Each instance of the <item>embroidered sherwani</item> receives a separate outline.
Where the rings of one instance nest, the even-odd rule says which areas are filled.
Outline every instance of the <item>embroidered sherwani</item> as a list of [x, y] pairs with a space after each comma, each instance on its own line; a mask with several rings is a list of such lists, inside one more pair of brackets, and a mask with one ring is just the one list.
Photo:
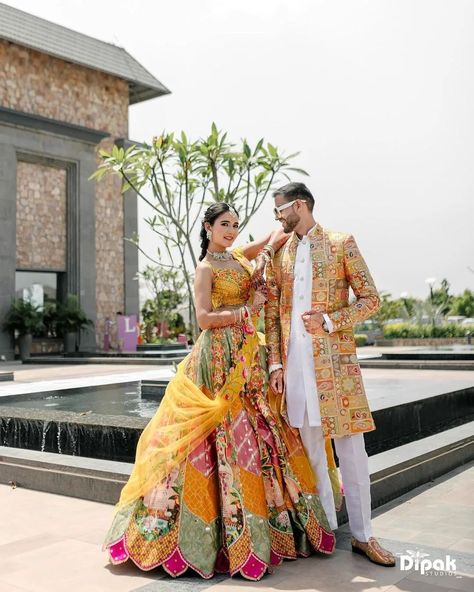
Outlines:
[[[374, 281], [352, 235], [325, 230], [317, 223], [308, 235], [312, 274], [311, 294], [308, 300], [309, 308], [327, 314], [332, 324], [332, 333], [323, 336], [306, 335], [312, 343], [316, 388], [314, 395], [318, 400], [323, 436], [336, 437], [371, 431], [375, 429], [365, 392], [360, 369], [357, 359], [353, 327], [355, 323], [363, 321], [377, 311], [380, 302]], [[271, 266], [267, 268], [269, 296], [265, 317], [269, 367], [279, 363], [287, 367], [294, 301], [295, 263], [298, 239], [294, 233], [276, 255]], [[349, 286], [357, 299], [349, 305]]]

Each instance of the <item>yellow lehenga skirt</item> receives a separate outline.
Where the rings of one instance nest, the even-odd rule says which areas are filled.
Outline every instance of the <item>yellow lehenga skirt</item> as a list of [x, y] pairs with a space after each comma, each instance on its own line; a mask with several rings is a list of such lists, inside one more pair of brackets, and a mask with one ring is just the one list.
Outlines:
[[[314, 475], [296, 430], [289, 427], [280, 413], [281, 397], [268, 388], [265, 351], [256, 332], [249, 333], [247, 324], [240, 323], [228, 327], [203, 331], [187, 358], [179, 365], [176, 376], [171, 380], [158, 410], [141, 435], [131, 476], [122, 491], [113, 521], [104, 543], [113, 564], [131, 560], [141, 569], [149, 570], [161, 565], [171, 576], [180, 576], [190, 567], [206, 579], [216, 572], [242, 575], [253, 580], [260, 579], [270, 566], [280, 564], [283, 559], [309, 555], [313, 551], [330, 554], [334, 549], [335, 539], [319, 499]], [[329, 440], [326, 449], [336, 504], [340, 505], [340, 486]]]

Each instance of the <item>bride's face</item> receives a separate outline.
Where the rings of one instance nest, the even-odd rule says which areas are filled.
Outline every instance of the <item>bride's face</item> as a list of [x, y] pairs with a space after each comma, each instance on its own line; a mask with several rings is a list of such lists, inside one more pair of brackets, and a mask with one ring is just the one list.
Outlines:
[[211, 251], [212, 248], [225, 249], [231, 247], [238, 235], [239, 231], [239, 220], [237, 216], [230, 212], [225, 212], [218, 217], [210, 228], [212, 235], [210, 242]]

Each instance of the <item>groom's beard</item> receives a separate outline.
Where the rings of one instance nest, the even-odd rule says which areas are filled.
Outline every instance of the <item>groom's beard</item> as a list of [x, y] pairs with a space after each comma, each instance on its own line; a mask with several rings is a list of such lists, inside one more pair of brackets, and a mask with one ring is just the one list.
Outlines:
[[292, 232], [294, 232], [293, 231], [300, 221], [300, 217], [296, 214], [292, 214], [285, 219], [286, 220], [281, 220], [283, 231], [288, 234]]

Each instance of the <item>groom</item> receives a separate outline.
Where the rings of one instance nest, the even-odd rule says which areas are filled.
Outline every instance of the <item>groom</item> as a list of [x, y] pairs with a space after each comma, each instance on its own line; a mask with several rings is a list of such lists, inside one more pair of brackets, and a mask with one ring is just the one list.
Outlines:
[[[352, 235], [323, 229], [313, 218], [314, 197], [303, 183], [289, 183], [273, 193], [275, 218], [280, 221], [286, 233], [292, 233], [267, 270], [269, 293], [265, 316], [270, 385], [277, 392], [285, 392], [286, 417], [290, 425], [299, 429], [302, 440], [317, 478], [320, 498], [332, 529], [337, 529], [336, 510], [326, 461], [325, 438], [333, 438], [340, 469], [352, 537], [352, 550], [362, 554], [375, 563], [387, 566], [395, 566], [395, 557], [382, 547], [372, 535], [371, 518], [370, 476], [363, 434], [375, 428], [366, 397], [356, 353], [353, 326], [373, 314], [379, 308], [379, 298], [372, 277]], [[357, 299], [349, 305], [349, 286]]]

